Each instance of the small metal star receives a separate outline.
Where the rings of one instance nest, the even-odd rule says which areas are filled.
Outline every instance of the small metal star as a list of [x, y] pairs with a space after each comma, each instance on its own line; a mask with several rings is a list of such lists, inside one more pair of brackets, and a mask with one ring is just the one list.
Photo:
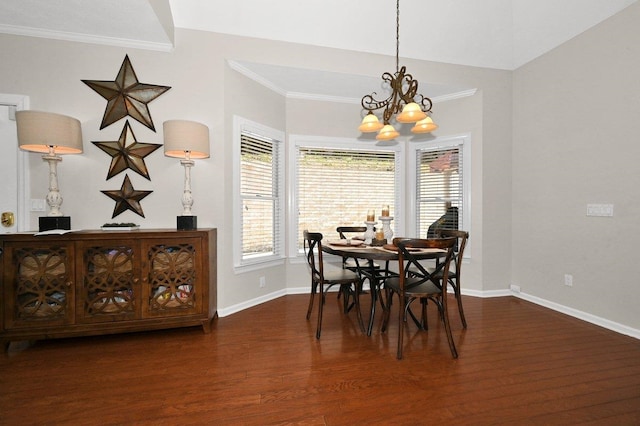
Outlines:
[[93, 141], [91, 142], [112, 157], [112, 159], [107, 177], [107, 180], [128, 168], [136, 172], [142, 176], [150, 180], [150, 177], [145, 163], [144, 158], [163, 145], [137, 142], [128, 120], [127, 120], [118, 141], [99, 142]]
[[130, 210], [144, 218], [145, 217], [140, 203], [141, 200], [153, 192], [154, 191], [142, 191], [134, 190], [134, 189], [128, 176], [126, 174], [120, 190], [105, 190], [100, 191], [117, 202], [113, 212], [112, 218], [114, 218], [125, 211]]
[[139, 83], [138, 79], [127, 55], [126, 55], [115, 81], [89, 80], [81, 80], [108, 101], [100, 128], [100, 130], [128, 115], [152, 130], [155, 131], [154, 127], [147, 104], [171, 88], [172, 87]]

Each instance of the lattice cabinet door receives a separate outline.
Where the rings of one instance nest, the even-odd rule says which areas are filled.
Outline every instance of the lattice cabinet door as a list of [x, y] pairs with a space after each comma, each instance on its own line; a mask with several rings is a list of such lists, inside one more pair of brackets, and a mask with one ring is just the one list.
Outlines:
[[140, 318], [141, 310], [140, 260], [139, 245], [135, 240], [120, 239], [112, 241], [84, 241], [78, 245], [77, 268], [81, 271], [76, 309], [79, 322], [104, 322]]
[[44, 240], [36, 243], [8, 243], [4, 244], [3, 263], [3, 284], [4, 325], [5, 329], [56, 326], [74, 324], [74, 280], [75, 276], [73, 243], [57, 242], [48, 243]]
[[208, 295], [208, 283], [202, 282], [201, 274], [202, 262], [202, 240], [198, 238], [177, 238], [173, 240], [164, 239], [161, 244], [144, 241], [142, 250], [145, 256], [143, 264], [143, 317], [191, 315], [193, 314], [202, 313], [202, 302]]

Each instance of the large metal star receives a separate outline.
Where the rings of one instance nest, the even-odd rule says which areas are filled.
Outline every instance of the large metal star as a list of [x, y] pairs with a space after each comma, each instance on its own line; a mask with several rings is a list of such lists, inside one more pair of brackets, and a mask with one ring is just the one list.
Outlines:
[[128, 115], [152, 130], [155, 131], [154, 127], [147, 104], [171, 88], [172, 87], [139, 83], [135, 72], [127, 55], [126, 55], [115, 81], [87, 80], [81, 80], [108, 101], [100, 128], [100, 130]]
[[130, 210], [144, 218], [145, 217], [140, 203], [141, 200], [153, 192], [154, 191], [142, 191], [134, 190], [134, 189], [128, 176], [126, 174], [120, 190], [105, 190], [100, 191], [117, 202], [113, 212], [112, 218], [114, 218], [125, 211]]
[[142, 176], [150, 180], [150, 177], [145, 163], [144, 158], [163, 145], [137, 142], [128, 120], [127, 120], [118, 141], [99, 142], [93, 141], [91, 142], [112, 157], [112, 159], [107, 177], [107, 180], [128, 168], [136, 172]]

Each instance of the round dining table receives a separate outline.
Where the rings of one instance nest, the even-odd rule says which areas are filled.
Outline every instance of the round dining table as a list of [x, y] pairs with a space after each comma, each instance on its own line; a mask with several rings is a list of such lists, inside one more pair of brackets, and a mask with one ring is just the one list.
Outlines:
[[[371, 303], [370, 317], [366, 335], [371, 335], [373, 327], [377, 301], [379, 300], [383, 309], [385, 309], [384, 303], [379, 294], [386, 278], [393, 276], [397, 276], [397, 272], [389, 270], [389, 261], [398, 261], [398, 254], [397, 247], [388, 244], [383, 246], [364, 245], [361, 241], [351, 242], [343, 240], [337, 241], [329, 241], [321, 246], [323, 252], [345, 258], [351, 258], [355, 259], [358, 272], [360, 276], [369, 279], [370, 283]], [[426, 249], [420, 256], [424, 259], [436, 259], [446, 255], [446, 251], [434, 249]], [[385, 262], [384, 270], [377, 266], [374, 261]], [[360, 260], [365, 260], [364, 265], [360, 265]]]

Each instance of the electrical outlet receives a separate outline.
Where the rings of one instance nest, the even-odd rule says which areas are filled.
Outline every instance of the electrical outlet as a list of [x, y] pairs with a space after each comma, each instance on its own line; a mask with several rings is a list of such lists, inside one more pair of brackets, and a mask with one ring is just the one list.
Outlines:
[[259, 286], [260, 288], [264, 288], [266, 285], [266, 280], [264, 276], [261, 276], [259, 279]]
[[614, 205], [612, 204], [587, 204], [587, 216], [593, 216], [612, 217], [613, 213]]
[[567, 286], [572, 286], [573, 284], [573, 276], [570, 274], [565, 274], [564, 277], [564, 285]]

